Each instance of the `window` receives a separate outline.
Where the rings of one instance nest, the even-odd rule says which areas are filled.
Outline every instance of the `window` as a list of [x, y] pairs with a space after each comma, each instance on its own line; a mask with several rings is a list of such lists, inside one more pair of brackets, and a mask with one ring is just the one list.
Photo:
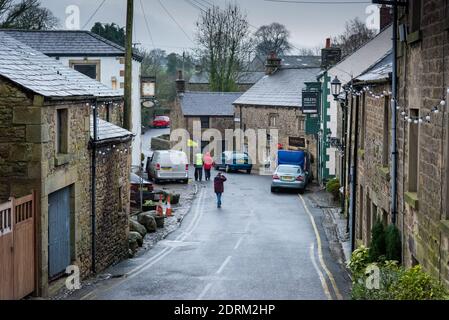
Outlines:
[[385, 99], [384, 109], [383, 134], [383, 144], [382, 161], [382, 165], [383, 167], [387, 167], [389, 163], [389, 158], [390, 142], [391, 140], [389, 127], [390, 129], [390, 116], [389, 118], [390, 111], [389, 113], [390, 105], [390, 98], [389, 100], [387, 96]]
[[411, 0], [413, 1], [409, 1], [410, 27], [410, 33], [418, 32], [421, 28], [422, 7], [422, 0]]
[[297, 130], [300, 131], [305, 131], [305, 118], [303, 117], [297, 117]]
[[371, 240], [371, 231], [372, 221], [371, 206], [372, 208], [371, 200], [369, 197], [368, 190], [366, 193], [366, 240], [365, 244], [368, 245], [370, 244]]
[[[418, 157], [419, 135], [419, 125], [413, 122], [409, 124], [408, 150], [408, 192], [418, 192]], [[410, 117], [414, 118], [419, 116], [419, 109], [410, 109]]]
[[270, 114], [269, 119], [269, 126], [272, 127], [276, 127], [277, 125], [277, 115], [275, 114]]
[[68, 110], [66, 109], [57, 109], [56, 130], [56, 153], [59, 154], [67, 154], [68, 152]]
[[358, 215], [359, 219], [358, 220], [358, 226], [357, 239], [362, 239], [363, 235], [363, 223], [364, 205], [364, 193], [363, 186], [360, 186], [360, 197], [359, 207], [360, 209]]
[[70, 61], [69, 63], [70, 67], [83, 74], [89, 77], [98, 81], [101, 81], [100, 72], [100, 60], [83, 60], [79, 61]]
[[202, 129], [206, 129], [210, 128], [210, 118], [208, 117], [200, 117], [201, 127]]

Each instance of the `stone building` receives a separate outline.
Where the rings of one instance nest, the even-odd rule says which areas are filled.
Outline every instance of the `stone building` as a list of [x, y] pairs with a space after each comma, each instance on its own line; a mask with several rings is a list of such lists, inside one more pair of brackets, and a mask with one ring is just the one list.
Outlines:
[[[302, 90], [306, 88], [306, 82], [315, 82], [320, 68], [313, 65], [299, 66], [282, 65], [279, 58], [273, 56], [268, 58], [266, 65], [266, 75], [234, 102], [235, 110], [235, 118], [240, 120], [238, 127], [245, 131], [248, 129], [263, 129], [267, 130], [274, 129], [278, 130], [278, 141], [284, 149], [304, 149], [309, 151], [312, 155], [312, 159], [316, 157], [316, 138], [312, 135], [306, 135], [306, 116], [302, 111]], [[258, 159], [258, 164], [262, 165], [263, 159]], [[267, 136], [267, 142], [273, 137]]]
[[391, 203], [391, 185], [390, 181], [391, 151], [391, 98], [390, 94], [391, 90], [392, 55], [391, 50], [388, 54], [353, 81], [353, 89], [362, 94], [360, 95], [349, 93], [348, 98], [348, 117], [349, 123], [348, 128], [352, 127], [352, 134], [347, 150], [347, 157], [356, 162], [357, 171], [353, 178], [356, 185], [355, 202], [356, 206], [355, 213], [355, 227], [354, 234], [357, 244], [370, 245], [372, 227], [378, 218], [386, 226], [391, 223], [390, 207]]
[[[37, 281], [36, 294], [47, 296], [50, 288], [61, 284], [60, 278], [68, 265], [77, 265], [83, 277], [87, 276], [92, 268], [92, 186], [91, 182], [92, 156], [91, 121], [92, 105], [97, 105], [102, 114], [109, 112], [111, 119], [120, 119], [121, 106], [123, 98], [120, 93], [67, 67], [3, 33], [0, 33], [0, 138], [0, 201], [4, 201], [11, 196], [18, 197], [29, 194], [33, 189], [37, 194], [36, 233]], [[96, 241], [96, 270], [101, 270], [127, 255], [127, 244], [129, 200], [130, 145], [133, 134], [110, 123], [99, 121], [97, 146], [96, 221], [95, 237]]]
[[[124, 90], [125, 60], [125, 49], [118, 45], [94, 33], [83, 30], [17, 30], [3, 29], [0, 33], [4, 33], [9, 36], [56, 60], [63, 65], [69, 67], [94, 79], [102, 83], [113, 90], [117, 90], [123, 95]], [[131, 112], [132, 128], [131, 130], [135, 136], [132, 145], [132, 161], [134, 166], [140, 166], [142, 149], [141, 142], [141, 86], [140, 81], [142, 56], [135, 53], [133, 55], [132, 68], [133, 77], [132, 84], [132, 108]]]
[[[242, 93], [236, 92], [227, 93], [219, 92], [195, 91], [184, 91], [185, 83], [181, 74], [177, 81], [178, 95], [176, 99], [174, 108], [172, 108], [170, 117], [171, 119], [171, 127], [172, 131], [176, 129], [186, 129], [189, 134], [190, 139], [194, 139], [194, 123], [197, 127], [201, 127], [201, 133], [203, 134], [205, 130], [212, 129], [218, 130], [223, 139], [220, 143], [221, 148], [224, 152], [226, 146], [224, 141], [225, 135], [225, 130], [229, 129], [234, 130], [234, 111], [233, 102], [240, 97]], [[210, 140], [203, 137], [200, 142], [203, 149], [210, 141]]]
[[[445, 0], [417, 0], [409, 3], [408, 8], [400, 8], [399, 23], [408, 27], [408, 33], [399, 44], [398, 53], [398, 72], [399, 82], [398, 103], [400, 107], [397, 130], [398, 142], [398, 222], [402, 232], [403, 244], [403, 261], [408, 266], [420, 263], [426, 270], [449, 286], [449, 146], [447, 106], [440, 105], [441, 101], [448, 101], [449, 73], [449, 3]], [[411, 117], [411, 120], [404, 121], [404, 117]]]

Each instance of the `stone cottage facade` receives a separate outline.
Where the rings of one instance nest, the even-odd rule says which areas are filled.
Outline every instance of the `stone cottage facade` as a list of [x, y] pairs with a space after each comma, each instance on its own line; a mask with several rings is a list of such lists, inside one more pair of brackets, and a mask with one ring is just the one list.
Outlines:
[[[224, 141], [226, 134], [226, 130], [234, 130], [235, 126], [234, 121], [234, 111], [233, 102], [242, 95], [238, 92], [225, 93], [221, 92], [193, 91], [185, 91], [185, 83], [180, 73], [177, 82], [177, 89], [178, 93], [174, 107], [171, 111], [171, 128], [172, 132], [177, 129], [186, 129], [190, 139], [201, 140], [196, 142], [203, 148], [207, 146], [211, 141], [211, 137], [204, 136], [204, 132], [209, 129], [213, 129], [219, 132], [222, 140], [218, 142], [223, 152], [227, 146]], [[194, 136], [194, 127], [201, 128], [201, 137]]]
[[[306, 82], [315, 82], [317, 76], [320, 71], [319, 65], [312, 65], [292, 67], [288, 65], [282, 65], [281, 60], [274, 56], [268, 58], [266, 65], [266, 75], [260, 80], [250, 89], [234, 102], [235, 112], [235, 117], [240, 120], [236, 127], [243, 130], [252, 129], [256, 130], [261, 129], [267, 130], [267, 134], [270, 129], [278, 130], [278, 141], [284, 149], [299, 149], [308, 150], [312, 156], [312, 159], [316, 158], [316, 138], [312, 135], [306, 135], [306, 116], [302, 111], [302, 90], [306, 88]], [[258, 164], [263, 165], [263, 159], [258, 159]], [[271, 136], [267, 136], [267, 141], [271, 140]]]
[[[69, 67], [92, 78], [102, 83], [111, 89], [119, 91], [122, 96], [124, 91], [125, 59], [125, 49], [118, 45], [94, 33], [83, 30], [11, 30], [5, 29], [0, 31], [13, 38], [54, 59], [64, 66]], [[135, 137], [132, 143], [132, 160], [134, 166], [140, 166], [142, 149], [141, 142], [141, 86], [140, 81], [142, 56], [133, 53], [132, 70], [133, 75], [132, 86], [132, 131]]]
[[[348, 128], [352, 126], [351, 135], [345, 157], [351, 160], [350, 167], [356, 166], [357, 171], [353, 181], [356, 185], [355, 202], [355, 228], [354, 233], [356, 244], [370, 246], [371, 230], [377, 219], [383, 222], [385, 227], [391, 223], [390, 207], [391, 203], [391, 184], [390, 180], [391, 152], [391, 97], [389, 93], [391, 92], [392, 53], [390, 52], [353, 81], [353, 89], [362, 95], [348, 94], [348, 100], [352, 102], [348, 103]], [[346, 182], [349, 177], [349, 170], [347, 170]], [[358, 137], [356, 146], [355, 139], [356, 133]], [[356, 164], [351, 163], [356, 160]]]
[[[449, 286], [449, 156], [447, 103], [443, 106], [440, 101], [448, 101], [449, 75], [449, 3], [444, 0], [416, 0], [407, 9], [401, 7], [399, 24], [405, 24], [409, 29], [407, 38], [399, 43], [398, 62], [399, 91], [398, 96], [398, 104], [401, 108], [398, 120], [398, 218], [403, 234], [403, 249], [404, 263], [409, 266], [419, 263], [429, 272]], [[421, 124], [410, 123], [403, 119], [408, 116], [416, 120], [419, 116], [425, 121]], [[430, 115], [430, 122], [426, 123], [426, 116]], [[438, 107], [439, 113], [431, 112]], [[405, 111], [405, 116], [400, 114]]]
[[[65, 267], [73, 264], [79, 266], [82, 278], [87, 276], [92, 268], [92, 204], [91, 172], [92, 164], [90, 119], [93, 105], [109, 105], [111, 118], [118, 119], [116, 113], [121, 111], [122, 96], [117, 92], [69, 68], [64, 67], [54, 60], [0, 32], [0, 139], [0, 201], [4, 201], [11, 196], [18, 197], [29, 194], [33, 190], [37, 193], [36, 236], [37, 277], [36, 294], [46, 296], [53, 281], [64, 275]], [[130, 145], [133, 134], [126, 131], [105, 142], [115, 143], [115, 148], [124, 152], [106, 153], [97, 162], [96, 253], [96, 269], [100, 270], [126, 256], [128, 225], [126, 216], [129, 206]], [[104, 130], [99, 127], [99, 137], [108, 136], [110, 130]], [[103, 144], [97, 151], [101, 151], [109, 145]], [[115, 130], [121, 129], [111, 123]]]

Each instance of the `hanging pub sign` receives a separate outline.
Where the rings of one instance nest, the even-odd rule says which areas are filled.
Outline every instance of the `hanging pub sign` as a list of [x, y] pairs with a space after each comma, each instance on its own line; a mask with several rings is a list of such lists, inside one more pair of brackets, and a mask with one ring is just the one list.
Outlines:
[[302, 112], [305, 114], [314, 114], [318, 113], [320, 100], [319, 99], [320, 93], [316, 91], [303, 91], [302, 94]]
[[142, 99], [151, 99], [155, 97], [156, 89], [156, 78], [154, 77], [141, 77], [141, 95]]

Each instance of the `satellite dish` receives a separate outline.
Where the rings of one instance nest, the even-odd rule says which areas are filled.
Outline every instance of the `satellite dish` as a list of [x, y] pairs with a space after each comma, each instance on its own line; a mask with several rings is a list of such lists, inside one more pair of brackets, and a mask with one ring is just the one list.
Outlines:
[[144, 101], [142, 104], [143, 107], [148, 108], [153, 108], [155, 104], [153, 103], [155, 102], [149, 101]]

